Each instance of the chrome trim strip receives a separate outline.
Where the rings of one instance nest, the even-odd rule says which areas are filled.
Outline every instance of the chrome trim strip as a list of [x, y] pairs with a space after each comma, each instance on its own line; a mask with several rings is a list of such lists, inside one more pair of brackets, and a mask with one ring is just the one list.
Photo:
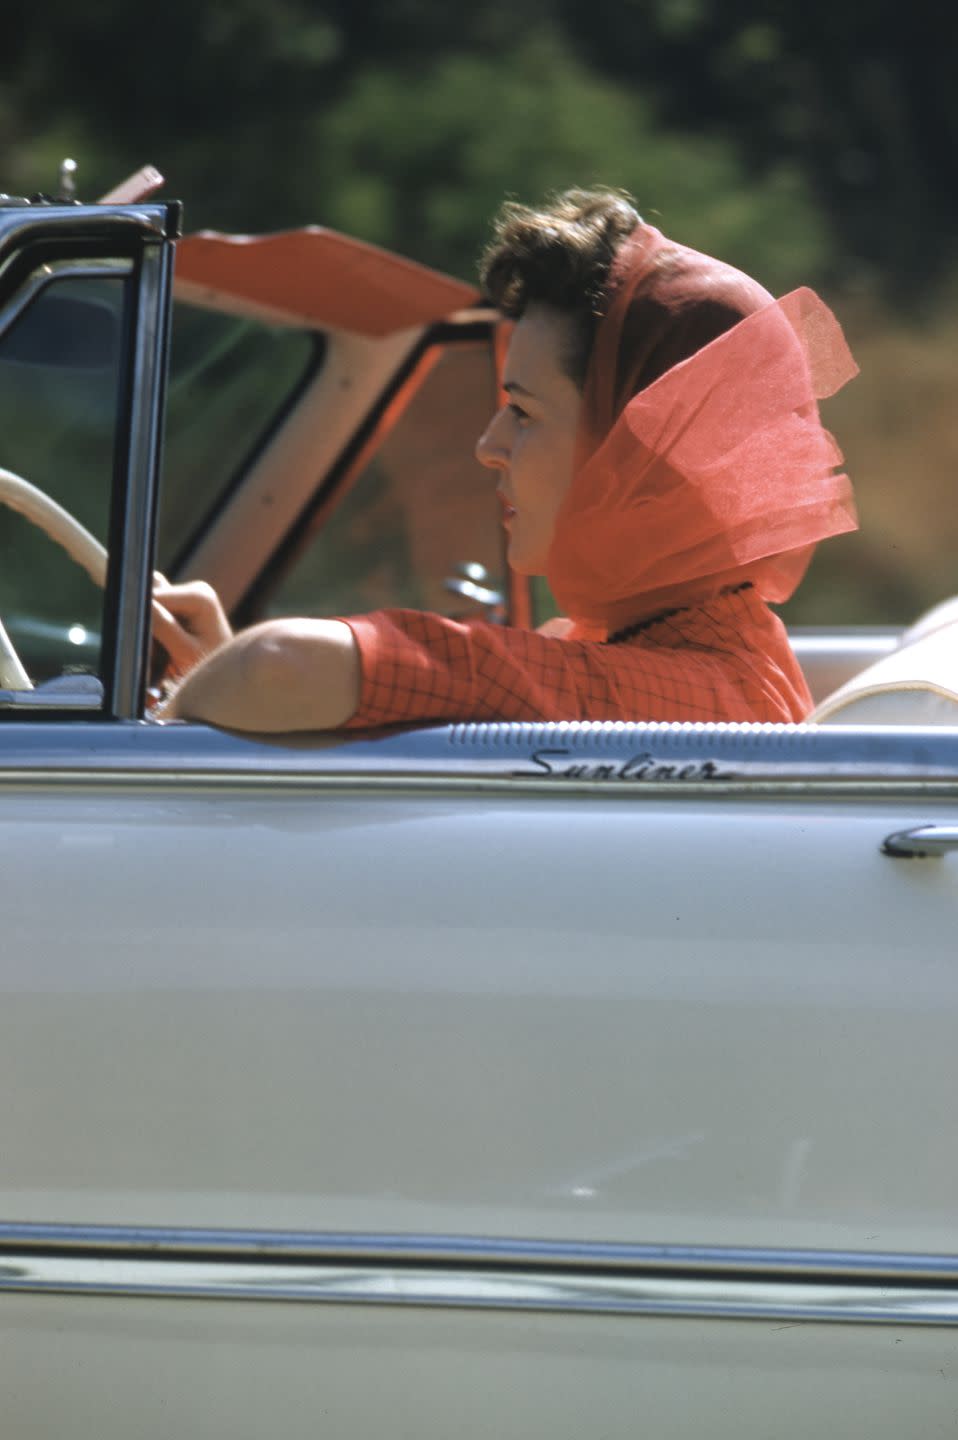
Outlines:
[[7, 269], [26, 246], [53, 238], [60, 242], [68, 243], [73, 239], [126, 238], [126, 233], [164, 237], [168, 221], [168, 207], [164, 205], [143, 207], [32, 205], [7, 207], [0, 204], [0, 284]]
[[20, 778], [142, 782], [261, 784], [422, 781], [507, 783], [557, 795], [581, 789], [628, 795], [662, 788], [674, 792], [716, 792], [742, 786], [752, 791], [763, 786], [936, 787], [940, 793], [958, 792], [958, 728], [929, 728], [590, 723], [455, 725], [364, 735], [343, 734], [247, 738], [192, 724], [11, 723], [0, 728], [0, 774], [11, 783]]
[[958, 1257], [669, 1246], [595, 1245], [446, 1236], [357, 1235], [6, 1224], [0, 1227], [0, 1291], [15, 1292], [482, 1308], [799, 1321], [958, 1325]]
[[31, 1257], [18, 1263], [0, 1256], [0, 1291], [137, 1297], [306, 1302], [606, 1313], [736, 1319], [938, 1325], [958, 1325], [958, 1291], [791, 1281], [776, 1283], [715, 1277], [699, 1280], [680, 1277], [533, 1273], [359, 1266], [289, 1265], [183, 1262], [160, 1260], [90, 1259]]
[[103, 205], [64, 205], [36, 204], [26, 206], [0, 207], [0, 257], [13, 245], [20, 246], [37, 239], [47, 239], [52, 234], [63, 234], [66, 238], [101, 235], [108, 227], [115, 233], [118, 228], [161, 237], [166, 233], [168, 208], [165, 204], [125, 206]]
[[160, 436], [167, 362], [166, 343], [172, 288], [173, 243], [146, 244], [142, 251], [135, 331], [135, 348], [130, 379], [132, 401], [126, 471], [127, 496], [117, 610], [117, 643], [113, 676], [112, 713], [123, 719], [134, 719], [141, 711], [148, 620], [155, 498], [159, 479]]
[[936, 800], [958, 801], [958, 782], [838, 781], [819, 780], [743, 781], [707, 785], [684, 784], [678, 793], [676, 785], [650, 783], [639, 789], [611, 788], [594, 782], [573, 782], [559, 790], [531, 780], [490, 777], [473, 778], [452, 773], [446, 776], [387, 773], [332, 774], [236, 773], [218, 771], [181, 773], [146, 771], [47, 771], [26, 780], [22, 772], [7, 771], [0, 765], [0, 791], [28, 789], [31, 794], [70, 790], [76, 792], [172, 792], [272, 795], [354, 794], [447, 797], [470, 795], [533, 798], [558, 803], [560, 797], [585, 796], [627, 804], [635, 801], [678, 797], [699, 802], [722, 797], [743, 800], [821, 801], [834, 799], [842, 801], [908, 799], [916, 804]]
[[440, 1233], [372, 1231], [330, 1231], [46, 1223], [0, 1221], [0, 1249], [43, 1249], [73, 1252], [140, 1249], [159, 1256], [210, 1255], [251, 1258], [277, 1256], [347, 1261], [354, 1257], [426, 1262], [451, 1261], [465, 1265], [580, 1266], [588, 1269], [638, 1267], [663, 1270], [724, 1271], [774, 1274], [895, 1277], [953, 1282], [958, 1288], [958, 1253], [855, 1251], [796, 1248], [749, 1247], [564, 1240]]

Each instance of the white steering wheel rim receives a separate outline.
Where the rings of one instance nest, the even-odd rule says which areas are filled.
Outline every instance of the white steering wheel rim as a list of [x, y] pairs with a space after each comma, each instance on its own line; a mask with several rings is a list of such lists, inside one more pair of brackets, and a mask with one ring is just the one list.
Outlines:
[[[105, 587], [108, 560], [106, 548], [68, 512], [35, 486], [10, 470], [0, 467], [0, 502], [38, 526], [53, 541], [61, 546], [98, 586]], [[28, 690], [33, 688], [7, 632], [0, 621], [0, 688], [11, 690]]]
[[0, 622], [0, 690], [28, 690], [33, 688], [29, 678], [1, 620]]

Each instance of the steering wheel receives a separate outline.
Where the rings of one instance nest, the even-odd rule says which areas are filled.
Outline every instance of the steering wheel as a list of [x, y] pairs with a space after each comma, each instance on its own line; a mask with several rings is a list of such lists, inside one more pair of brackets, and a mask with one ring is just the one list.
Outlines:
[[[88, 530], [60, 505], [35, 486], [11, 471], [0, 467], [0, 502], [36, 525], [52, 540], [61, 546], [101, 589], [105, 586], [108, 558], [106, 549]], [[34, 688], [0, 619], [0, 688], [11, 690], [28, 690]], [[154, 635], [163, 643], [171, 622], [165, 612], [153, 602]]]

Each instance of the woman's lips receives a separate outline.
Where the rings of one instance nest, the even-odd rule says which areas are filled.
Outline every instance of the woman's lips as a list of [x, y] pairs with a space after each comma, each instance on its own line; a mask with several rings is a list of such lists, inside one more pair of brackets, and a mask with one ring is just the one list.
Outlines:
[[496, 493], [503, 510], [502, 520], [504, 524], [508, 524], [514, 517], [516, 513], [516, 508], [501, 491], [497, 491]]

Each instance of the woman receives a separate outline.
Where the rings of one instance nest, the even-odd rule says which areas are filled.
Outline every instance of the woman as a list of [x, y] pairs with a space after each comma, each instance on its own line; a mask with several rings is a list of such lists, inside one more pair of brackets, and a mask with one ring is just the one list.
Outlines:
[[767, 606], [792, 594], [818, 540], [855, 527], [848, 481], [835, 471], [841, 455], [818, 419], [816, 399], [835, 390], [856, 371], [833, 316], [809, 290], [776, 301], [745, 274], [664, 238], [615, 193], [569, 191], [543, 210], [505, 206], [482, 264], [484, 288], [515, 325], [502, 377], [506, 401], [478, 442], [477, 457], [496, 472], [511, 565], [524, 574], [545, 574], [567, 619], [539, 633], [455, 622], [423, 612], [388, 611], [342, 620], [291, 619], [266, 622], [234, 637], [208, 586], [170, 587], [156, 595], [183, 627], [172, 660], [187, 676], [162, 713], [255, 731], [309, 730], [427, 720], [603, 720], [798, 721], [810, 709], [810, 696], [782, 625]]

